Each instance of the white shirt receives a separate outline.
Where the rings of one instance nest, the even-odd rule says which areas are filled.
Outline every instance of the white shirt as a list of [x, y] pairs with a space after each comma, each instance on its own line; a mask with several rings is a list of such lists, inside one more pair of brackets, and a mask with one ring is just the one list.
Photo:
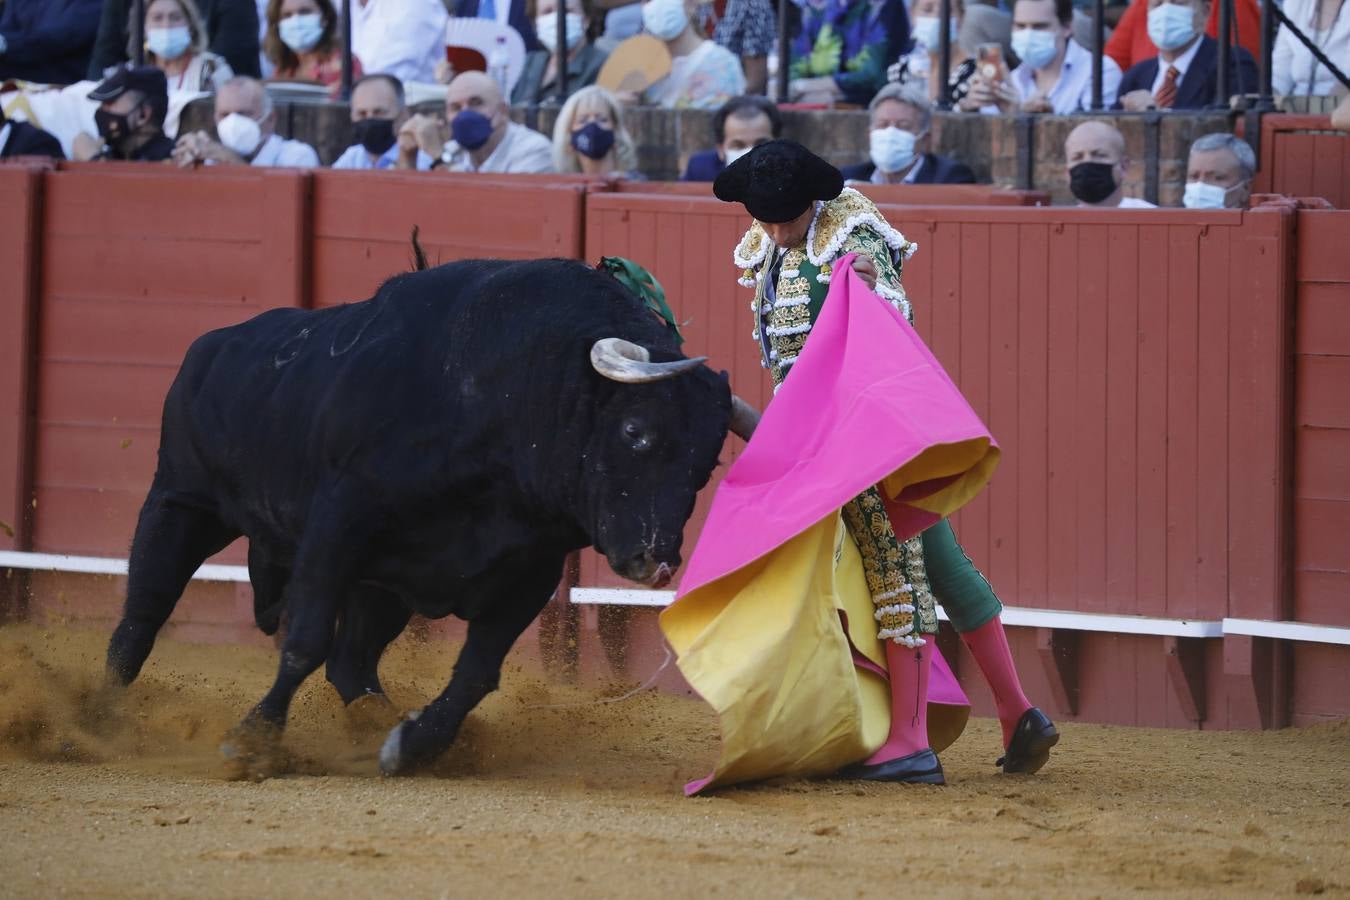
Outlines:
[[1203, 34], [1196, 38], [1188, 49], [1169, 64], [1160, 54], [1157, 58], [1158, 70], [1150, 91], [1155, 96], [1163, 84], [1169, 67], [1174, 67], [1179, 71], [1175, 81], [1178, 89], [1198, 51], [1203, 41]]
[[442, 0], [365, 0], [355, 0], [351, 5], [352, 21], [352, 51], [360, 60], [365, 74], [385, 73], [393, 75], [404, 82], [435, 82], [435, 64], [444, 58], [446, 25], [449, 17]]
[[320, 165], [319, 158], [314, 148], [300, 141], [284, 139], [274, 133], [266, 139], [253, 158], [249, 165], [260, 167], [281, 167], [314, 168]]
[[[396, 142], [383, 155], [376, 159], [359, 144], [349, 146], [332, 165], [332, 169], [361, 170], [386, 170], [396, 168], [399, 150]], [[430, 169], [433, 162], [432, 158], [419, 149], [415, 168], [419, 171], [426, 171]]]
[[[1083, 110], [1090, 110], [1092, 106], [1092, 53], [1070, 38], [1066, 44], [1065, 54], [1057, 80], [1047, 96], [1055, 115], [1067, 115]], [[1102, 62], [1102, 103], [1104, 109], [1109, 109], [1115, 104], [1122, 75], [1119, 65], [1109, 56], [1104, 56]], [[1017, 91], [1019, 102], [1025, 102], [1037, 94], [1037, 86], [1033, 69], [1023, 62], [1010, 74], [1010, 82]], [[985, 107], [981, 111], [999, 112], [996, 107]]]
[[0, 127], [0, 155], [2, 155], [10, 137], [12, 129], [12, 125], [7, 120], [1, 129]]
[[1141, 199], [1129, 197], [1123, 197], [1118, 204], [1114, 207], [1107, 206], [1102, 204], [1090, 204], [1079, 201], [1077, 206], [1081, 208], [1090, 209], [1100, 208], [1139, 209], [1152, 209], [1157, 208], [1155, 204], [1149, 202]]
[[[1272, 84], [1275, 94], [1300, 96], [1309, 95], [1326, 96], [1330, 94], [1337, 82], [1326, 67], [1319, 63], [1307, 48], [1291, 34], [1282, 24], [1278, 32], [1273, 51]], [[1326, 29], [1314, 30], [1312, 23], [1319, 0], [1284, 0], [1283, 11], [1298, 28], [1317, 45], [1324, 55], [1345, 72], [1350, 66], [1350, 1], [1342, 4], [1337, 19]]]
[[[913, 184], [917, 182], [917, 176], [926, 164], [926, 156], [920, 154], [901, 181], [901, 183]], [[879, 168], [875, 168], [869, 180], [872, 184], [884, 184], [888, 183], [886, 180], [887, 173], [882, 172]]]
[[509, 173], [550, 173], [555, 171], [553, 162], [551, 141], [538, 132], [510, 121], [500, 143], [481, 165], [475, 168], [468, 151], [452, 140], [446, 144], [442, 158], [446, 163], [447, 171], [458, 172]]

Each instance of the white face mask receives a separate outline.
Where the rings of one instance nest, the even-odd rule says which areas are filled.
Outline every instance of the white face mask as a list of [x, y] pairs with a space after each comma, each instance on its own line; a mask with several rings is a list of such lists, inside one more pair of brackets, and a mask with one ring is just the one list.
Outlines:
[[879, 170], [887, 174], [901, 171], [910, 165], [916, 157], [915, 149], [917, 135], [893, 126], [883, 128], [872, 130], [869, 137], [870, 158]]
[[1183, 206], [1188, 209], [1218, 209], [1227, 208], [1228, 195], [1242, 186], [1238, 185], [1226, 189], [1222, 187], [1202, 182], [1187, 182], [1183, 194]]
[[[557, 23], [556, 12], [550, 12], [536, 17], [536, 33], [544, 47], [551, 53], [556, 51]], [[567, 49], [571, 50], [582, 40], [584, 28], [582, 17], [575, 13], [566, 13], [564, 25]]]
[[725, 164], [729, 166], [736, 161], [750, 152], [751, 148], [741, 148], [739, 149], [725, 151]]
[[1011, 48], [1021, 61], [1034, 70], [1044, 68], [1054, 60], [1058, 53], [1056, 37], [1050, 30], [1036, 30], [1028, 28], [1014, 31], [1011, 40]]
[[257, 121], [240, 113], [230, 113], [217, 123], [216, 131], [222, 145], [241, 156], [247, 157], [255, 152], [262, 140], [261, 127]]
[[1147, 23], [1148, 35], [1155, 45], [1162, 50], [1170, 51], [1182, 47], [1195, 37], [1194, 14], [1191, 6], [1165, 2], [1148, 12]]
[[675, 39], [685, 30], [689, 21], [684, 9], [683, 0], [650, 0], [642, 6], [642, 15], [644, 30], [661, 40], [668, 41]]
[[278, 32], [281, 39], [291, 50], [297, 53], [308, 52], [318, 44], [323, 34], [323, 18], [318, 12], [294, 15], [280, 21], [278, 27]]
[[170, 60], [177, 59], [186, 51], [191, 43], [191, 32], [187, 26], [177, 26], [168, 28], [152, 28], [146, 29], [145, 36], [146, 49], [161, 59]]
[[[940, 19], [935, 16], [920, 16], [915, 18], [912, 33], [913, 37], [928, 50], [934, 52], [938, 51], [940, 40]], [[949, 21], [949, 36], [951, 43], [955, 44], [957, 37], [957, 22], [952, 17]]]

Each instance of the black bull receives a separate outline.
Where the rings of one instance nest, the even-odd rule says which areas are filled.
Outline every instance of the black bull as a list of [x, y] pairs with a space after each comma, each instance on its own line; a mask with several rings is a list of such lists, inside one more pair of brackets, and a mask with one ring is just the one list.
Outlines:
[[467, 619], [468, 634], [447, 689], [415, 717], [393, 728], [380, 759], [385, 773], [404, 772], [450, 746], [468, 711], [497, 686], [503, 657], [555, 590], [567, 553], [594, 544], [620, 576], [660, 584], [679, 563], [683, 527], [715, 465], [730, 422], [734, 403], [725, 378], [681, 355], [669, 330], [611, 277], [570, 260], [466, 261], [392, 278], [370, 300], [321, 311], [275, 310], [195, 340], [165, 400], [157, 471], [135, 529], [125, 609], [107, 652], [110, 680], [125, 685], [135, 678], [196, 567], [236, 538], [246, 536], [257, 624], [273, 634], [284, 612], [289, 621], [274, 686], [229, 736], [224, 749], [244, 776], [263, 776], [274, 766], [291, 698], [303, 680], [322, 664], [345, 703], [383, 693], [377, 673], [378, 658], [414, 614]]

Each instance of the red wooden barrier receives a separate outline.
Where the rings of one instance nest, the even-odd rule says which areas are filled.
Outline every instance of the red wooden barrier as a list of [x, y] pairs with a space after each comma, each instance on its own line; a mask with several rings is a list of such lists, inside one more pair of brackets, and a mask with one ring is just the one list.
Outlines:
[[[163, 397], [190, 342], [206, 330], [240, 321], [271, 307], [304, 305], [305, 175], [285, 170], [193, 172], [137, 165], [98, 164], [68, 168], [45, 176], [38, 371], [35, 549], [124, 557], [154, 467]], [[224, 555], [234, 562], [243, 558], [237, 545]]]
[[1350, 391], [1350, 245], [1350, 212], [1299, 212], [1298, 311], [1295, 345], [1296, 415], [1295, 448], [1295, 588], [1294, 619], [1322, 624], [1350, 626]]
[[27, 549], [31, 538], [31, 480], [34, 316], [37, 305], [37, 268], [41, 206], [41, 173], [32, 167], [0, 166], [0, 233], [6, 236], [0, 243], [0, 524], [0, 549]]
[[562, 176], [495, 178], [461, 174], [433, 176], [422, 173], [365, 173], [319, 170], [314, 173], [314, 209], [312, 258], [315, 306], [367, 299], [386, 277], [412, 269], [411, 226], [419, 226], [420, 240], [432, 265], [466, 258], [577, 257], [581, 252], [582, 196], [592, 180]]
[[1329, 116], [1285, 115], [1267, 115], [1262, 118], [1260, 170], [1255, 180], [1255, 190], [1305, 197], [1323, 197], [1338, 209], [1350, 209], [1350, 133], [1331, 130]]

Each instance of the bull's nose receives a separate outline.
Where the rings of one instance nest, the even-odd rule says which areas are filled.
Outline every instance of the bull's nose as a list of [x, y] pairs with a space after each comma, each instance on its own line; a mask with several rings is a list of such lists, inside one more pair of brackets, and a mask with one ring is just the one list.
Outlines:
[[657, 560], [648, 550], [634, 555], [618, 563], [611, 561], [611, 567], [616, 573], [629, 580], [654, 588], [660, 588], [670, 583], [675, 570], [679, 563], [678, 559], [673, 563]]

